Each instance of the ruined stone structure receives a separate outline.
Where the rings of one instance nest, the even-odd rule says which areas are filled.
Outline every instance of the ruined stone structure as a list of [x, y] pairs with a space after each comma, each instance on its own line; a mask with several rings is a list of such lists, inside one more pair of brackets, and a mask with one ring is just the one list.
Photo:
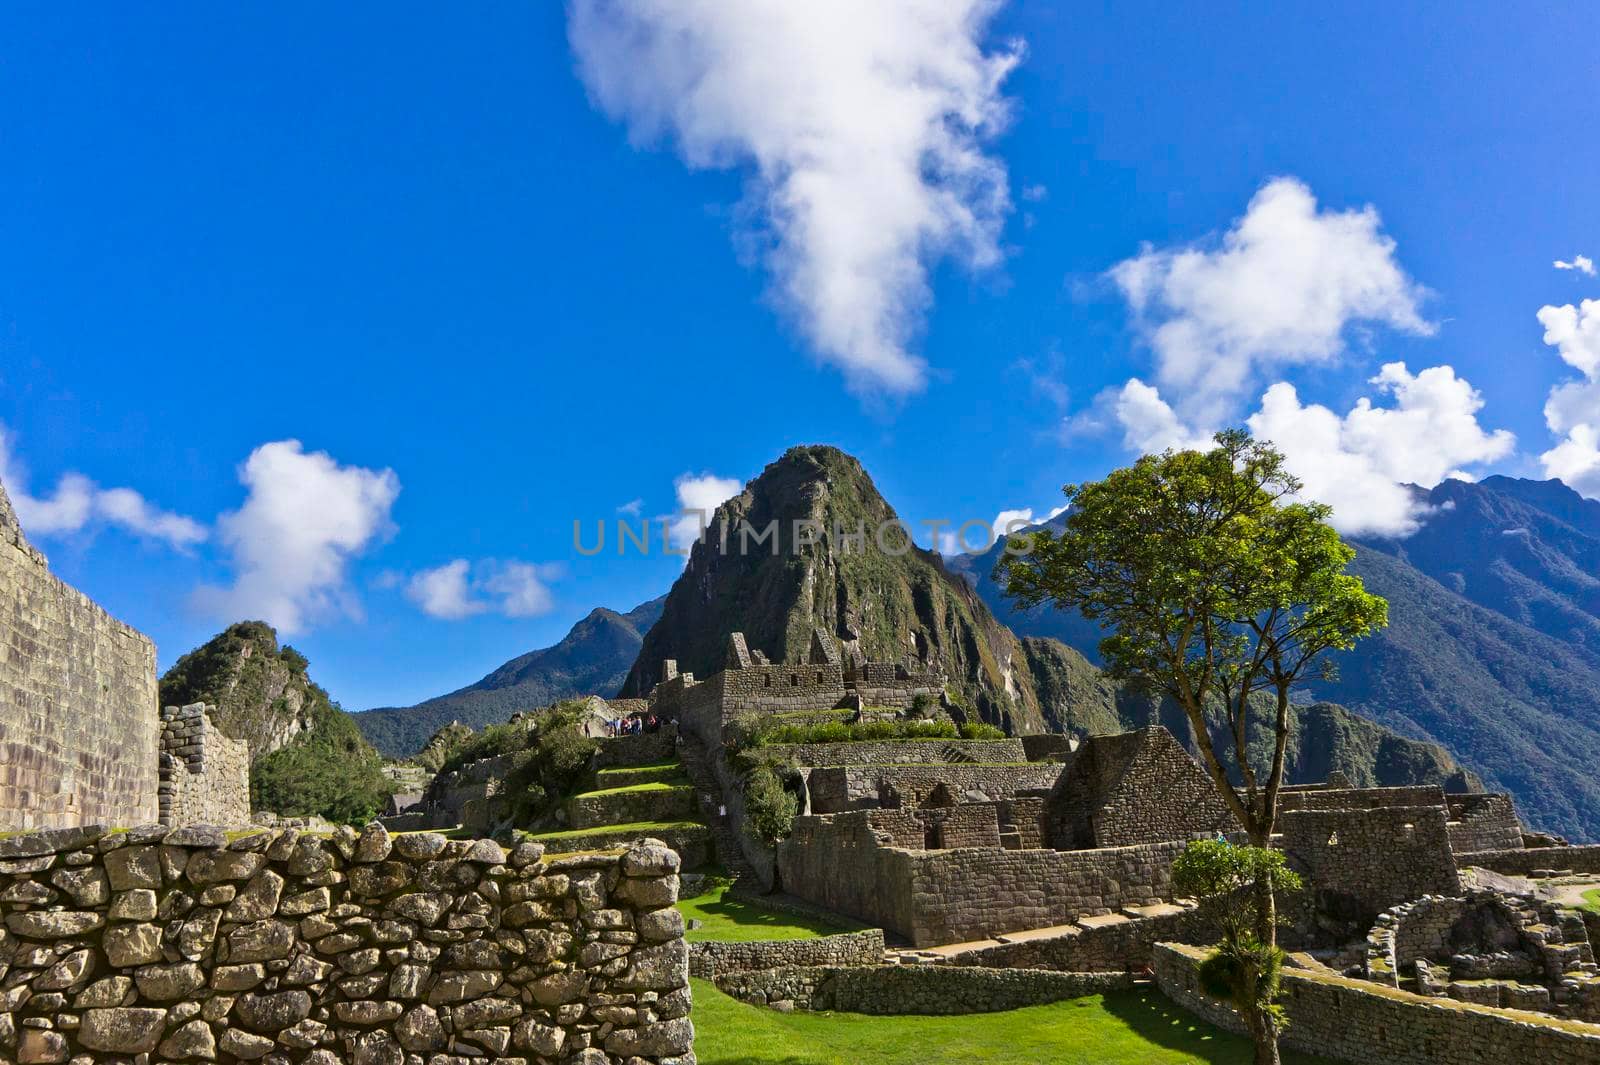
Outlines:
[[232, 839], [213, 828], [66, 829], [0, 839], [0, 972], [0, 1060], [36, 1065], [64, 1062], [208, 1061], [327, 1065], [501, 1060], [538, 1065], [693, 1065], [683, 919], [676, 910], [678, 857], [656, 841], [641, 841], [625, 852], [546, 858], [536, 844], [522, 844], [509, 854], [492, 841], [454, 841], [429, 833], [393, 837], [376, 825], [327, 837], [263, 830]]
[[904, 808], [950, 804], [940, 798], [969, 800], [981, 794], [982, 800], [1013, 799], [1027, 792], [1048, 792], [1062, 772], [1062, 764], [1016, 762], [994, 764], [911, 764], [827, 766], [811, 768], [806, 777], [810, 813], [825, 814], [889, 806]]
[[247, 742], [225, 736], [216, 726], [209, 706], [197, 703], [181, 707], [165, 707], [162, 712], [159, 800], [160, 823], [166, 825], [207, 824], [242, 827], [251, 823], [249, 778], [250, 754]]
[[1196, 835], [1235, 831], [1239, 826], [1207, 775], [1165, 728], [1154, 726], [1125, 734], [1087, 737], [1069, 757], [1051, 796], [1046, 816], [1047, 840], [1060, 849], [1084, 849], [1193, 839]]
[[869, 708], [910, 709], [920, 696], [938, 701], [944, 698], [944, 677], [914, 663], [888, 664], [857, 660], [843, 661], [835, 641], [819, 631], [813, 633], [806, 663], [771, 663], [762, 651], [749, 649], [743, 633], [731, 633], [724, 669], [701, 681], [691, 673], [679, 673], [676, 662], [669, 660], [662, 663], [660, 682], [649, 692], [649, 705], [658, 716], [675, 721], [710, 747], [721, 746], [724, 727], [742, 715], [838, 708]]
[[98, 823], [152, 823], [158, 816], [158, 761], [160, 733], [154, 645], [147, 637], [112, 617], [81, 593], [50, 574], [44, 555], [29, 544], [0, 485], [0, 831]]

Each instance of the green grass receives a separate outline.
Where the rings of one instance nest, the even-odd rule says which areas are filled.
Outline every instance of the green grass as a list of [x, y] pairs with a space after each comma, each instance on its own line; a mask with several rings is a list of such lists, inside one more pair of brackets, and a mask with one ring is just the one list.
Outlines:
[[[716, 990], [708, 981], [694, 980], [695, 1051], [702, 1065], [911, 1065], [1048, 1063], [1055, 1065], [1250, 1065], [1253, 1050], [1247, 1040], [1214, 1029], [1177, 1008], [1156, 991], [1125, 991], [999, 1013], [940, 1017], [874, 1017], [852, 1014], [780, 1013], [738, 1002]], [[1283, 1065], [1330, 1065], [1320, 1059], [1284, 1052]]]
[[1583, 903], [1577, 908], [1591, 912], [1600, 913], [1600, 887], [1596, 887], [1583, 892], [1582, 895]]
[[556, 841], [594, 836], [630, 835], [642, 837], [650, 835], [654, 832], [691, 829], [702, 829], [706, 827], [703, 822], [688, 820], [677, 821], [629, 823], [588, 829], [573, 829], [535, 834], [527, 834], [524, 838], [547, 843]]
[[678, 907], [686, 919], [697, 919], [703, 922], [702, 927], [687, 931], [686, 938], [690, 941], [707, 941], [741, 942], [806, 939], [858, 930], [864, 926], [825, 920], [768, 908], [739, 896], [727, 897], [728, 885], [723, 883], [692, 899], [680, 900]]
[[591, 797], [643, 792], [687, 791], [692, 790], [692, 785], [686, 777], [675, 781], [655, 781], [619, 787], [602, 789], [580, 793], [574, 797], [580, 799]]

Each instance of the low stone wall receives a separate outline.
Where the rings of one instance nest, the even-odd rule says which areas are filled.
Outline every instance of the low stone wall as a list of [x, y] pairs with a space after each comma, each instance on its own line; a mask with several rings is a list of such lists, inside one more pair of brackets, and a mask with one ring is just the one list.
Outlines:
[[1554, 870], [1584, 874], [1600, 872], [1600, 844], [1583, 846], [1517, 849], [1456, 853], [1456, 862], [1459, 867], [1476, 866], [1506, 875], [1531, 876], [1535, 871]]
[[602, 738], [598, 741], [599, 747], [594, 763], [596, 768], [650, 765], [673, 761], [676, 757], [677, 726], [669, 722], [653, 733], [645, 732], [635, 735]]
[[172, 706], [163, 709], [159, 780], [159, 821], [165, 825], [207, 824], [243, 826], [251, 823], [249, 782], [250, 754], [247, 742], [226, 736], [215, 726], [210, 707], [196, 702], [182, 707]]
[[891, 788], [903, 806], [922, 806], [941, 785], [959, 797], [964, 791], [979, 791], [992, 800], [1013, 798], [1018, 792], [1052, 788], [1061, 772], [1062, 763], [1015, 763], [999, 765], [950, 764], [942, 765], [857, 765], [813, 768], [807, 779], [811, 813], [822, 814], [877, 807], [884, 787]]
[[785, 968], [827, 966], [877, 966], [883, 962], [885, 945], [882, 929], [871, 929], [858, 932], [798, 940], [741, 942], [704, 941], [689, 943], [689, 970], [692, 977], [709, 978], [728, 973]]
[[1018, 763], [1027, 761], [1021, 741], [1017, 739], [989, 740], [928, 739], [924, 740], [888, 740], [834, 743], [769, 745], [760, 749], [781, 761], [790, 761], [801, 767], [864, 765], [874, 766], [963, 763]]
[[714, 981], [723, 992], [748, 1003], [806, 1010], [846, 1012], [875, 1015], [952, 1015], [1005, 1011], [1132, 987], [1133, 979], [1129, 974], [1048, 972], [1032, 970], [961, 968], [921, 965], [865, 967], [801, 967], [721, 974]]
[[430, 833], [392, 837], [375, 824], [360, 834], [346, 828], [328, 837], [265, 830], [231, 839], [212, 827], [63, 830], [0, 839], [0, 971], [9, 970], [0, 993], [0, 1058], [24, 1065], [89, 1061], [263, 1060], [274, 1065], [400, 1065], [403, 1061], [495, 1059], [547, 1063], [690, 1065], [693, 1039], [682, 916], [675, 910], [678, 858], [669, 848], [650, 840], [621, 853], [544, 860], [540, 848], [525, 843], [508, 855], [493, 841], [451, 841]]
[[[556, 839], [534, 837], [534, 841], [553, 853], [568, 853], [620, 849], [630, 846], [640, 838], [639, 830], [611, 827], [602, 827], [571, 834], [563, 834]], [[711, 861], [712, 839], [710, 829], [701, 824], [680, 828], [651, 827], [647, 830], [651, 836], [663, 841], [680, 856], [682, 868], [689, 869], [704, 866]]]
[[[1534, 1062], [1567, 1065], [1600, 1062], [1600, 1026], [1555, 1019], [1545, 1015], [1425, 997], [1340, 976], [1288, 968], [1284, 973], [1282, 1003], [1290, 1020], [1281, 1042], [1289, 1048], [1360, 1065], [1463, 1065], [1530, 1065]], [[1155, 949], [1154, 969], [1158, 984], [1171, 1001], [1214, 1025], [1240, 1034], [1245, 1030], [1233, 1008], [1200, 992], [1196, 974], [1204, 949], [1164, 943]]]

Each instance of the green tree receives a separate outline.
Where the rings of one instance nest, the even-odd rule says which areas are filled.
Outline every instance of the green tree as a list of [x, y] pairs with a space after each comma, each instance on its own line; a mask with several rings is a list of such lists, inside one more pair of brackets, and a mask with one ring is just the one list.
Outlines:
[[[1289, 735], [1291, 690], [1312, 668], [1327, 668], [1326, 652], [1347, 648], [1387, 622], [1387, 604], [1345, 570], [1355, 553], [1327, 523], [1329, 507], [1295, 499], [1302, 486], [1285, 468], [1283, 454], [1239, 429], [1216, 435], [1216, 448], [1151, 454], [1097, 482], [1063, 488], [1072, 510], [1060, 537], [1043, 530], [1029, 537], [1026, 551], [1005, 559], [1006, 593], [1028, 608], [1047, 603], [1078, 610], [1110, 631], [1099, 648], [1111, 676], [1170, 698], [1185, 713], [1203, 767], [1254, 847], [1266, 848], [1274, 831]], [[1263, 875], [1254, 881], [1254, 937], [1268, 951], [1277, 948], [1273, 878]], [[1273, 748], [1264, 779], [1249, 750], [1252, 710], [1264, 693]], [[1253, 1008], [1247, 1013], [1261, 1065], [1278, 1062], [1274, 1016]], [[1232, 747], [1239, 780], [1231, 780], [1216, 750]]]

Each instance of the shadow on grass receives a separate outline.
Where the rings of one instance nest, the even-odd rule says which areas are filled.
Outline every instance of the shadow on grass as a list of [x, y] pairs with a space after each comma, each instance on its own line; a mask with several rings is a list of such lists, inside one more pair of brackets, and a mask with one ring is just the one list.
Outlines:
[[[1149, 1043], [1192, 1055], [1202, 1061], [1216, 1065], [1247, 1065], [1253, 1060], [1252, 1045], [1243, 1037], [1220, 1029], [1179, 1007], [1159, 992], [1153, 991], [1132, 991], [1112, 993], [1104, 996], [1104, 1009]], [[1336, 1065], [1331, 1060], [1282, 1050], [1282, 1065]]]

